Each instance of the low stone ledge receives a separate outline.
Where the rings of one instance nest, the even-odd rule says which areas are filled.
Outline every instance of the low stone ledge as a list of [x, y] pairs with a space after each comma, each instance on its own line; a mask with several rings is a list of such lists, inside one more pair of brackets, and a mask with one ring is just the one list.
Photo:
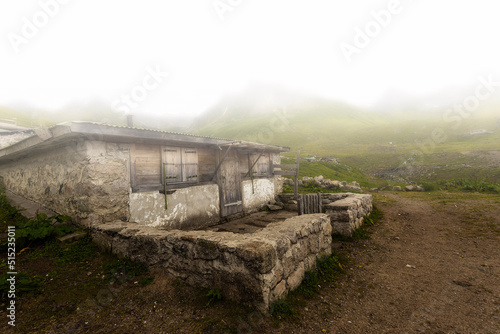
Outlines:
[[[339, 234], [345, 236], [352, 236], [353, 232], [362, 225], [365, 217], [371, 213], [372, 209], [373, 196], [369, 194], [347, 193], [321, 193], [322, 203], [324, 212], [328, 215], [331, 221], [332, 229], [333, 234]], [[282, 194], [278, 197], [285, 205], [289, 205], [292, 200], [293, 202], [294, 194]], [[293, 208], [296, 210], [296, 203]]]
[[362, 225], [364, 221], [364, 217], [368, 216], [371, 212], [373, 207], [372, 203], [373, 201], [373, 196], [368, 194], [354, 194], [350, 193], [349, 196], [343, 198], [328, 204], [324, 206], [326, 214], [330, 217], [333, 233], [345, 236], [352, 236], [353, 232]]
[[302, 281], [306, 271], [312, 269], [316, 264], [316, 258], [331, 253], [331, 238], [332, 228], [329, 217], [323, 213], [293, 217], [282, 222], [272, 223], [258, 232], [247, 234], [237, 234], [230, 232], [163, 230], [131, 223], [115, 222], [93, 227], [93, 237], [97, 244], [113, 252], [149, 266], [163, 268], [169, 273], [184, 280], [190, 284], [210, 288], [219, 288], [228, 299], [253, 303], [262, 310], [266, 310], [272, 302], [284, 297], [291, 290], [295, 289]]

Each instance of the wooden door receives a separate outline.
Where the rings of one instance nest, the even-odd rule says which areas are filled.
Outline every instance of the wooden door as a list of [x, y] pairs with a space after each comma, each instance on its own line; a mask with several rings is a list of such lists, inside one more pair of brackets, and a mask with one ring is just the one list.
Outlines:
[[[230, 151], [226, 156], [220, 167], [218, 174], [218, 179], [220, 194], [221, 217], [225, 217], [235, 215], [243, 212], [242, 199], [241, 178], [239, 170], [239, 158], [236, 151]], [[219, 158], [220, 160], [223, 156], [226, 149], [219, 152]]]

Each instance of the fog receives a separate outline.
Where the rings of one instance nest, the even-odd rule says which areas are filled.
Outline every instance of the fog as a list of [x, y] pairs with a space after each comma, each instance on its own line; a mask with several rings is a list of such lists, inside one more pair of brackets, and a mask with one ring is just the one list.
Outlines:
[[227, 96], [256, 86], [275, 87], [344, 102], [360, 107], [381, 110], [411, 104], [415, 109], [437, 108], [453, 100], [461, 101], [485, 79], [493, 89], [500, 87], [500, 47], [497, 41], [500, 22], [496, 17], [500, 6], [497, 1], [413, 1], [409, 0], [393, 1], [301, 1], [225, 0], [191, 1], [109, 1], [28, 0], [0, 2], [0, 108], [33, 109], [39, 113], [64, 112], [92, 107], [96, 103], [102, 108], [127, 113], [185, 119], [201, 114]]

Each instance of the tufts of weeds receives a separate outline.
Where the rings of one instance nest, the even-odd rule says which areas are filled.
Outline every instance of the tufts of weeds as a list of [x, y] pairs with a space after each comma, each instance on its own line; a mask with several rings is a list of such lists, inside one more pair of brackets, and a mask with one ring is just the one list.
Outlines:
[[16, 296], [35, 291], [39, 289], [40, 285], [38, 277], [31, 278], [31, 277], [24, 273], [17, 273], [17, 275], [12, 275], [5, 273], [0, 277], [0, 290], [1, 300], [6, 300], [10, 293], [11, 282], [7, 279], [14, 277], [15, 281], [15, 294]]
[[22, 219], [21, 210], [15, 207], [11, 206], [3, 189], [3, 188], [0, 187], [0, 221], [6, 227], [7, 223], [18, 221], [21, 217]]
[[149, 277], [145, 277], [140, 280], [140, 284], [143, 288], [144, 287], [150, 284], [154, 281], [154, 277], [152, 276], [147, 276]]
[[[17, 247], [22, 248], [41, 244], [52, 239], [63, 236], [76, 230], [74, 226], [67, 224], [72, 221], [69, 216], [60, 215], [48, 216], [43, 213], [39, 213], [33, 218], [27, 218], [22, 215], [21, 210], [12, 206], [8, 200], [4, 191], [0, 188], [0, 221], [4, 229], [8, 224], [15, 225], [16, 241]], [[7, 246], [5, 241], [0, 247], [2, 250]]]
[[66, 216], [60, 215], [50, 216], [50, 217], [43, 213], [35, 215], [37, 216], [32, 219], [24, 219], [18, 220], [16, 228], [16, 240], [21, 247], [24, 247], [33, 243], [38, 244], [42, 243], [46, 240], [56, 237], [60, 237], [75, 231], [75, 227], [63, 223], [71, 222], [71, 218]]
[[364, 223], [357, 229], [353, 232], [352, 236], [348, 237], [340, 235], [333, 235], [333, 239], [337, 241], [341, 241], [352, 242], [360, 240], [366, 240], [371, 238], [371, 231], [370, 226], [377, 224], [381, 220], [383, 216], [383, 212], [373, 205], [372, 211], [369, 216], [364, 217]]
[[30, 254], [28, 258], [30, 260], [34, 260], [45, 257], [53, 258], [56, 263], [60, 265], [71, 263], [86, 261], [93, 258], [96, 254], [98, 250], [97, 246], [92, 241], [90, 234], [88, 234], [83, 238], [70, 244], [64, 243], [56, 239], [46, 242], [43, 248]]
[[320, 275], [321, 279], [325, 282], [332, 283], [335, 279], [343, 270], [342, 263], [346, 264], [347, 260], [345, 257], [339, 256], [334, 253], [330, 255], [321, 257], [322, 258], [317, 259], [317, 270]]
[[208, 298], [208, 303], [207, 301], [206, 308], [215, 302], [220, 301], [222, 300], [222, 296], [221, 292], [219, 288], [218, 288], [214, 290], [212, 289], [210, 289], [205, 296], [206, 297]]
[[340, 274], [344, 271], [343, 267], [347, 262], [347, 258], [332, 252], [332, 254], [323, 256], [316, 260], [316, 268], [305, 273], [304, 279], [299, 287], [287, 295], [285, 299], [279, 300], [273, 303], [270, 308], [270, 312], [273, 317], [278, 320], [285, 319], [297, 319], [297, 313], [294, 309], [294, 306], [300, 305], [303, 298], [311, 298], [320, 292], [321, 284], [329, 283], [333, 283]]
[[432, 191], [443, 190], [448, 191], [471, 192], [485, 193], [496, 194], [500, 194], [500, 184], [470, 179], [454, 179], [450, 180], [442, 180], [434, 182], [426, 182], [422, 183], [424, 190], [429, 192]]
[[122, 258], [111, 262], [104, 265], [104, 269], [109, 275], [119, 277], [127, 277], [129, 278], [133, 277], [140, 276], [148, 272], [148, 268], [143, 264], [135, 262], [127, 258]]
[[319, 282], [318, 271], [316, 270], [312, 270], [306, 272], [303, 280], [301, 284], [296, 290], [297, 292], [305, 297], [310, 298], [317, 294], [318, 292], [319, 286], [318, 288]]
[[62, 264], [69, 263], [80, 262], [88, 260], [93, 258], [98, 250], [97, 246], [92, 241], [90, 234], [87, 234], [85, 237], [73, 243], [66, 248], [62, 247], [59, 248], [57, 262]]
[[296, 317], [296, 313], [290, 305], [286, 298], [281, 300], [275, 301], [270, 307], [270, 312], [273, 317], [279, 319], [293, 319]]

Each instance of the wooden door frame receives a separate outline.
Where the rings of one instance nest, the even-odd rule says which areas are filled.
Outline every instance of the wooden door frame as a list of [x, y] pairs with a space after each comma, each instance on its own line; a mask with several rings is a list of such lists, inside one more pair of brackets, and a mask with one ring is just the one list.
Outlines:
[[239, 215], [243, 213], [243, 199], [242, 180], [239, 169], [239, 156], [236, 150], [232, 150], [233, 154], [235, 154], [236, 159], [235, 160], [237, 164], [237, 169], [234, 174], [236, 179], [236, 184], [239, 189], [236, 189], [238, 196], [239, 197], [237, 201], [241, 201], [241, 204], [238, 204], [241, 208], [234, 213], [225, 215], [226, 210], [225, 209], [228, 203], [224, 203], [224, 194], [225, 189], [222, 181], [221, 174], [224, 167], [224, 163], [229, 155], [227, 151], [230, 150], [231, 145], [224, 150], [219, 150], [217, 155], [216, 155], [218, 167], [219, 167], [216, 174], [217, 176], [217, 183], [219, 187], [219, 193], [220, 215], [223, 218], [230, 217], [235, 215]]

